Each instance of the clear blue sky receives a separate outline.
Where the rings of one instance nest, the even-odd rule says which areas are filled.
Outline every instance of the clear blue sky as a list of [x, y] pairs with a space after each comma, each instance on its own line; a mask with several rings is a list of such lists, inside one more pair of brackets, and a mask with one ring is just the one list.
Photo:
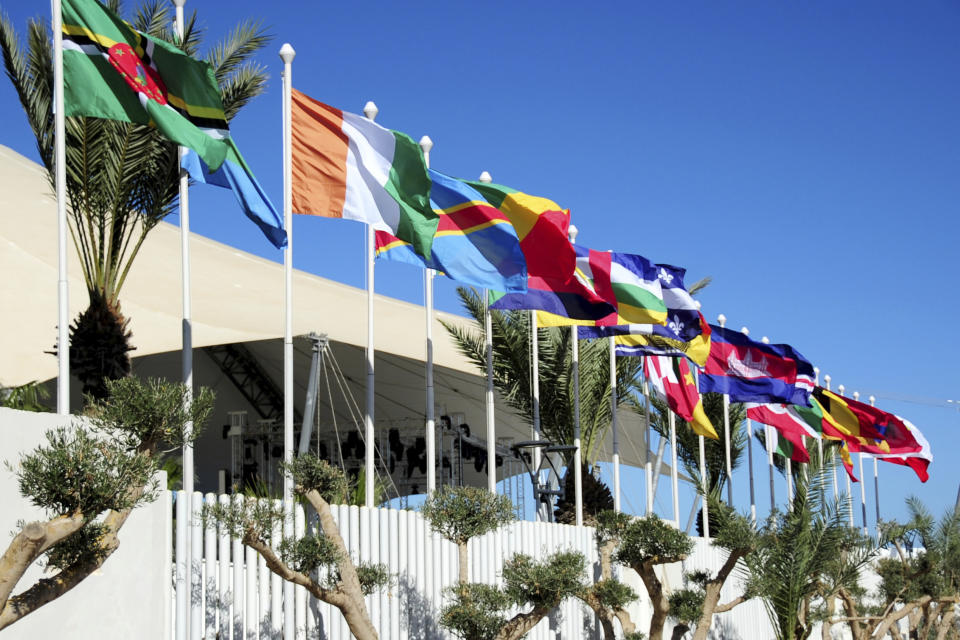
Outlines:
[[[281, 202], [280, 44], [295, 46], [294, 85], [313, 97], [357, 113], [369, 99], [380, 106], [379, 123], [417, 137], [427, 133], [434, 141], [433, 166], [449, 174], [473, 178], [486, 169], [498, 181], [554, 200], [571, 210], [582, 245], [637, 253], [687, 268], [690, 282], [709, 275], [714, 282], [700, 297], [711, 322], [722, 311], [733, 325], [796, 347], [838, 383], [915, 422], [931, 440], [936, 458], [925, 486], [908, 469], [881, 465], [883, 515], [902, 517], [904, 497], [917, 493], [938, 513], [955, 500], [960, 479], [953, 458], [960, 434], [960, 412], [947, 400], [960, 400], [952, 319], [957, 317], [958, 235], [960, 231], [960, 5], [946, 0], [916, 3], [888, 2], [483, 3], [421, 2], [315, 3], [190, 0], [212, 42], [242, 17], [261, 17], [276, 38], [259, 59], [273, 74], [269, 91], [241, 114], [231, 127], [240, 147], [278, 206]], [[294, 224], [295, 264], [300, 269], [363, 287], [362, 227], [356, 223], [297, 217]], [[280, 256], [238, 212], [228, 192], [202, 186], [191, 190], [194, 231], [277, 260]], [[0, 82], [1, 142], [35, 158], [34, 142], [8, 81]], [[421, 302], [421, 272], [405, 265], [379, 264], [377, 292]], [[19, 2], [3, 7], [19, 27], [47, 4]], [[459, 311], [452, 283], [437, 280], [438, 308]], [[746, 505], [746, 473], [739, 473], [735, 484], [739, 506]], [[760, 511], [766, 506], [765, 481], [758, 479]]]

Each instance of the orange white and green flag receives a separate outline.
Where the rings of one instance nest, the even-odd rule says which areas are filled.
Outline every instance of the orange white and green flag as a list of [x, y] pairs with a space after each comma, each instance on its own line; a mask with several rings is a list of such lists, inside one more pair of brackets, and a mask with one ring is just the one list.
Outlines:
[[313, 99], [294, 88], [291, 101], [292, 205], [295, 213], [354, 220], [372, 225], [375, 230], [384, 231], [409, 244], [420, 256], [431, 256], [431, 245], [440, 220], [430, 203], [431, 184], [423, 154], [419, 146], [406, 134], [385, 128], [362, 116], [342, 111]]

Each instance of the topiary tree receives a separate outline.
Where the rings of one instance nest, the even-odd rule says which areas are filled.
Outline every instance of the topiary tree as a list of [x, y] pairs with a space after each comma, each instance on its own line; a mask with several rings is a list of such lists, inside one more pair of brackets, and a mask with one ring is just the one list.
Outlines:
[[[503, 572], [504, 588], [479, 584], [461, 584], [448, 590], [451, 602], [442, 609], [440, 624], [464, 640], [517, 640], [531, 631], [537, 624], [566, 598], [576, 596], [584, 587], [585, 560], [582, 554], [575, 552], [557, 552], [540, 562], [524, 554], [517, 554], [505, 563]], [[508, 619], [507, 612], [511, 607], [519, 607], [521, 611]]]
[[[612, 511], [614, 507], [614, 500], [609, 487], [595, 476], [588, 465], [584, 463], [581, 474], [582, 484], [583, 522], [585, 526], [595, 526], [600, 513], [606, 511]], [[568, 466], [568, 471], [564, 477], [564, 496], [557, 500], [554, 512], [555, 522], [563, 524], [576, 524], [575, 485], [575, 475], [572, 471], [572, 467]]]
[[296, 494], [306, 499], [318, 514], [321, 533], [283, 540], [275, 551], [271, 545], [273, 532], [284, 519], [283, 507], [271, 500], [250, 500], [204, 506], [204, 516], [221, 524], [230, 534], [258, 552], [264, 559], [268, 568], [283, 579], [304, 587], [316, 598], [339, 609], [354, 637], [360, 640], [376, 640], [378, 635], [367, 612], [364, 597], [390, 581], [386, 566], [378, 564], [354, 565], [333, 517], [330, 504], [345, 501], [349, 486], [342, 471], [312, 454], [298, 456], [286, 469], [293, 475]]
[[661, 640], [666, 620], [670, 612], [670, 603], [661, 581], [654, 570], [656, 566], [683, 561], [692, 550], [693, 544], [687, 535], [663, 521], [655, 513], [644, 517], [632, 519], [628, 522], [616, 522], [619, 540], [616, 550], [612, 555], [612, 560], [632, 568], [640, 577], [649, 595], [653, 610], [648, 633], [650, 640]]
[[468, 543], [471, 538], [485, 534], [513, 521], [515, 517], [512, 503], [508, 497], [492, 493], [484, 488], [466, 487], [444, 487], [430, 495], [420, 511], [428, 521], [432, 529], [449, 541], [457, 545], [459, 561], [459, 583], [464, 584], [469, 583]]
[[616, 638], [613, 622], [614, 618], [618, 619], [625, 634], [636, 634], [636, 626], [625, 609], [626, 605], [639, 597], [634, 590], [613, 577], [612, 565], [614, 552], [621, 541], [623, 533], [628, 527], [633, 518], [625, 514], [609, 510], [597, 514], [595, 535], [601, 567], [601, 577], [599, 581], [585, 587], [577, 596], [592, 609], [600, 622], [606, 640], [612, 640]]
[[[46, 433], [46, 443], [21, 457], [15, 471], [21, 494], [47, 513], [48, 519], [22, 524], [0, 560], [0, 629], [5, 628], [66, 593], [100, 567], [119, 546], [118, 534], [133, 509], [156, 498], [152, 477], [159, 467], [159, 454], [166, 448], [178, 448], [199, 435], [213, 405], [213, 393], [202, 388], [188, 409], [184, 408], [185, 386], [154, 380], [143, 382], [131, 377], [105, 383], [109, 396], [100, 402], [88, 397], [88, 418], [85, 424], [79, 420]], [[11, 595], [28, 568], [42, 557], [54, 575], [41, 579], [16, 595]], [[192, 421], [194, 429], [188, 434], [184, 427]]]

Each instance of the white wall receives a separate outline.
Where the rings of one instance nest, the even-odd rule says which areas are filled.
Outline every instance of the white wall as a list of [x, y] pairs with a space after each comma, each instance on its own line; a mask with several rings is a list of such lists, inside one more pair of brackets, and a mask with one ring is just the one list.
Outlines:
[[[167, 640], [170, 636], [171, 570], [171, 510], [169, 492], [161, 491], [157, 501], [134, 511], [119, 534], [120, 546], [98, 571], [65, 595], [30, 614], [3, 631], [3, 640], [33, 640], [59, 637], [74, 640], [124, 638]], [[32, 450], [45, 441], [44, 433], [48, 430], [67, 423], [71, 419], [49, 414], [32, 413], [0, 408], [0, 461], [8, 462], [15, 468], [22, 454]], [[40, 520], [45, 515], [20, 496], [13, 471], [0, 465], [0, 531], [5, 549], [19, 520]], [[34, 565], [13, 591], [19, 594], [43, 576], [41, 566]], [[165, 487], [165, 478], [161, 478], [161, 487]]]

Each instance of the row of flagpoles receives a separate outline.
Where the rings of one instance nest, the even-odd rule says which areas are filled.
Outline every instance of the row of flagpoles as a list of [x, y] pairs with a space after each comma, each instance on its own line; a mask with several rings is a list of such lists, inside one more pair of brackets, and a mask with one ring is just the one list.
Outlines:
[[[279, 50], [283, 62], [283, 216], [282, 223], [247, 169], [241, 184], [217, 182], [214, 175], [219, 169], [209, 164], [213, 156], [207, 155], [191, 165], [191, 154], [199, 153], [196, 149], [180, 146], [181, 175], [179, 204], [182, 254], [182, 376], [186, 389], [184, 404], [192, 403], [193, 361], [192, 362], [189, 178], [232, 187], [248, 216], [258, 223], [277, 246], [283, 246], [284, 312], [284, 460], [288, 465], [293, 459], [293, 318], [292, 268], [293, 268], [292, 214], [297, 206], [300, 213], [340, 217], [366, 222], [366, 246], [365, 246], [366, 289], [367, 289], [366, 408], [364, 426], [366, 449], [364, 490], [366, 507], [374, 507], [375, 468], [374, 269], [381, 233], [385, 226], [395, 235], [385, 234], [401, 251], [416, 250], [424, 267], [425, 330], [425, 431], [426, 431], [427, 493], [436, 490], [434, 380], [433, 380], [433, 283], [436, 267], [452, 277], [448, 257], [439, 256], [430, 245], [426, 253], [413, 236], [401, 238], [404, 222], [396, 222], [424, 204], [395, 193], [397, 185], [391, 185], [395, 173], [404, 167], [391, 165], [394, 159], [411, 153], [421, 154], [429, 181], [430, 199], [435, 195], [432, 189], [453, 185], [452, 203], [465, 202], [456, 198], [470, 198], [499, 203], [492, 208], [501, 219], [494, 217], [488, 227], [515, 240], [526, 255], [524, 278], [528, 273], [547, 282], [546, 289], [552, 292], [550, 269], [563, 270], [551, 263], [552, 256], [536, 255], [535, 244], [560, 228], [569, 229], [570, 258], [588, 256], [584, 269], [603, 269], [603, 259], [594, 265], [595, 251], [574, 251], [576, 227], [569, 225], [569, 212], [562, 212], [552, 201], [535, 198], [492, 183], [486, 171], [477, 182], [456, 181], [429, 170], [433, 143], [426, 135], [420, 141], [417, 151], [411, 151], [415, 143], [398, 133], [373, 124], [379, 110], [372, 102], [366, 104], [363, 119], [334, 109], [292, 90], [292, 63], [296, 52], [288, 43]], [[85, 115], [65, 108], [62, 2], [68, 3], [82, 20], [108, 11], [93, 0], [53, 0], [55, 135], [56, 135], [55, 164], [58, 215], [58, 414], [69, 414], [68, 304], [66, 265], [65, 115]], [[185, 562], [177, 558], [177, 638], [201, 638], [201, 622], [198, 609], [189, 607], [191, 592], [199, 589], [198, 557], [193, 557], [197, 520], [191, 512], [192, 504], [185, 505], [189, 526]], [[655, 461], [651, 460], [651, 387], [653, 381], [667, 395], [667, 378], [672, 374], [663, 370], [646, 355], [643, 384], [646, 452], [643, 466], [645, 475], [645, 513], [654, 513], [654, 502], [667, 440], [661, 437]], [[564, 321], [549, 326], [571, 325], [573, 412], [573, 470], [576, 525], [583, 525], [582, 452], [581, 451], [579, 376], [579, 340], [583, 335], [577, 323]], [[484, 404], [486, 415], [488, 490], [496, 492], [496, 436], [494, 423], [493, 344], [492, 345], [491, 296], [484, 290], [486, 381]], [[344, 192], [339, 203], [327, 192], [305, 205], [294, 201], [308, 196], [295, 192], [296, 175], [316, 170], [315, 163], [327, 169], [341, 169]], [[606, 337], [610, 350], [611, 422], [614, 508], [622, 510], [619, 438], [617, 418], [617, 364], [618, 339], [613, 332], [600, 337]], [[507, 309], [530, 309], [530, 342], [532, 351], [532, 393], [533, 439], [541, 440], [538, 327], [541, 326], [539, 306], [500, 306]], [[317, 157], [299, 158], [296, 166], [293, 150], [297, 143], [296, 136], [311, 135], [320, 146], [340, 143], [348, 137], [352, 145], [343, 153], [354, 154], [354, 164], [334, 168], [330, 159], [318, 152]], [[671, 457], [671, 492], [674, 521], [680, 526], [675, 409], [666, 412]], [[697, 428], [697, 410], [702, 414], [698, 394], [695, 402], [690, 398], [684, 419], [691, 423], [698, 436], [700, 479], [707, 480], [704, 433], [717, 437], [710, 422]], [[728, 502], [733, 505], [733, 481], [729, 422], [730, 392], [723, 392], [724, 452]], [[195, 475], [192, 444], [183, 445], [183, 482], [186, 495], [192, 495]], [[292, 536], [293, 482], [288, 470], [284, 475], [285, 536]], [[776, 508], [773, 465], [775, 428], [764, 425], [769, 466], [771, 509]], [[748, 416], [747, 425], [751, 515], [756, 518], [754, 477], [753, 477], [752, 423]], [[568, 294], [597, 296], [591, 287], [568, 275], [569, 282], [559, 283]], [[681, 369], [672, 372], [678, 387], [685, 387], [688, 374], [696, 391], [688, 363], [682, 357], [676, 362]], [[184, 0], [173, 0], [176, 8], [176, 33], [182, 38]], [[294, 637], [293, 608], [285, 605], [285, 638]], [[525, 228], [501, 212], [513, 207], [531, 223]], [[791, 456], [785, 456], [788, 499], [793, 496]], [[619, 253], [620, 259], [604, 253], [608, 269], [614, 260], [627, 258], [641, 261], [649, 267], [644, 258]], [[547, 215], [559, 214], [561, 224], [555, 228], [541, 224]], [[304, 130], [316, 126], [313, 132], [294, 131], [294, 102]], [[879, 521], [879, 483], [876, 456], [874, 456], [874, 489], [877, 491], [877, 517]], [[726, 318], [719, 316], [719, 328], [712, 329], [724, 341], [732, 337], [724, 333]], [[708, 508], [705, 500], [702, 501], [704, 535], [709, 536]], [[685, 309], [692, 312], [692, 300], [680, 281], [682, 270], [676, 270], [679, 286], [689, 303]], [[284, 584], [284, 603], [293, 603], [293, 584]], [[350, 192], [351, 176], [355, 182], [360, 178], [367, 192]], [[861, 510], [866, 530], [866, 492], [861, 482]], [[667, 323], [666, 314], [653, 314], [645, 322]], [[534, 469], [541, 469], [540, 447], [534, 448]], [[392, 223], [387, 224], [381, 206], [391, 208]], [[706, 381], [723, 374], [705, 368]], [[709, 331], [697, 305], [696, 312], [702, 322], [700, 330]], [[143, 104], [150, 104], [151, 96], [137, 95]], [[860, 449], [860, 475], [863, 474], [863, 453]], [[850, 477], [847, 477], [847, 495], [851, 495]], [[544, 517], [543, 505], [538, 505], [539, 516]], [[189, 121], [189, 104], [183, 117]], [[829, 393], [831, 379], [824, 377]], [[834, 490], [839, 491], [834, 470]], [[850, 523], [854, 524], [853, 509], [850, 510]], [[285, 230], [285, 245], [279, 239]], [[395, 202], [383, 199], [387, 193]], [[439, 222], [432, 222], [434, 234]], [[615, 317], [621, 319], [619, 305]], [[817, 440], [822, 455], [822, 439]], [[192, 611], [188, 628], [188, 608]], [[141, 59], [144, 66], [154, 63]], [[790, 349], [787, 345], [768, 345]], [[163, 132], [176, 141], [181, 139]]]

